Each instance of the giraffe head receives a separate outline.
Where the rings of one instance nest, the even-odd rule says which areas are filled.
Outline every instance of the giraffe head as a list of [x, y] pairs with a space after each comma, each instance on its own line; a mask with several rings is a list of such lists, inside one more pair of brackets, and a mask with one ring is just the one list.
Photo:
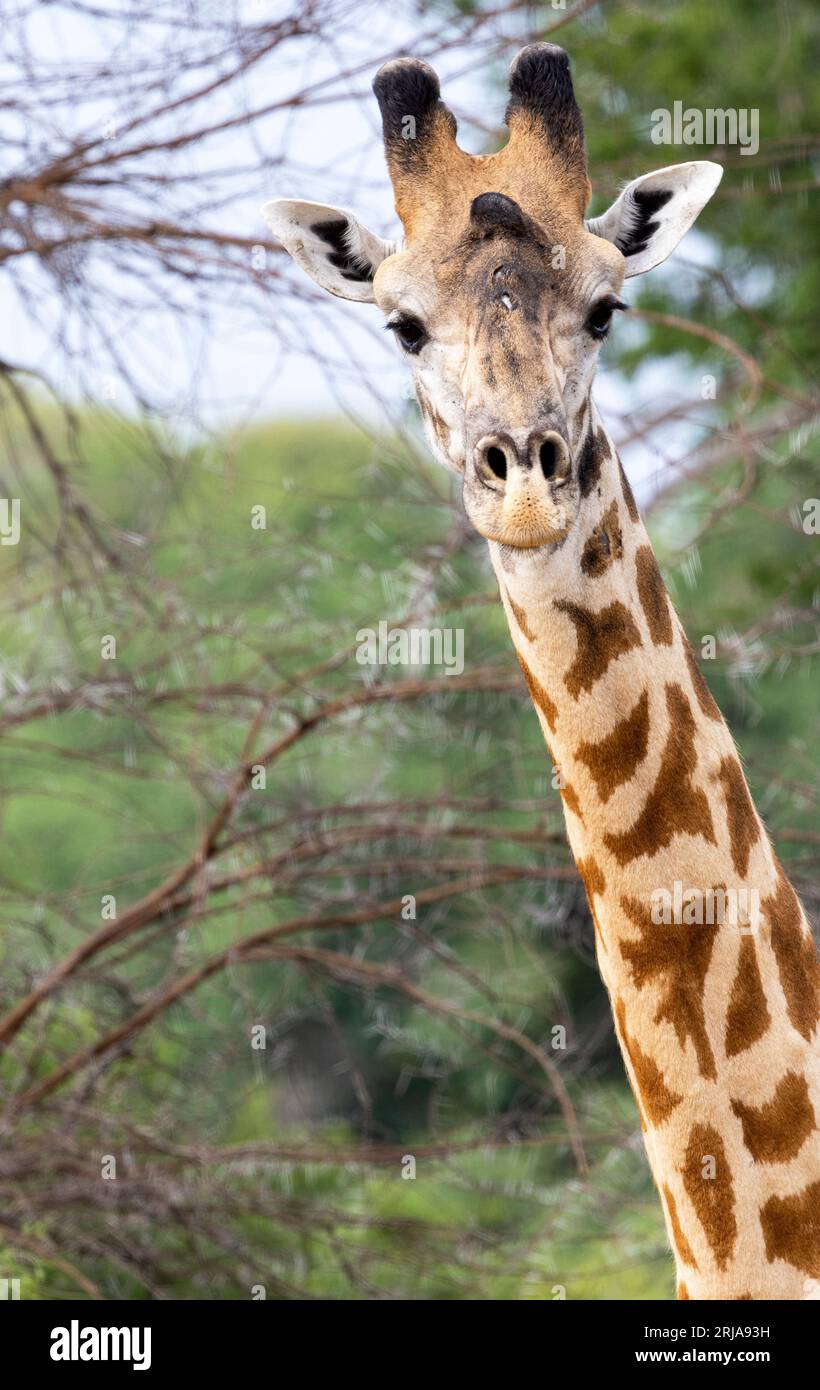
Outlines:
[[590, 191], [583, 131], [565, 52], [551, 44], [536, 44], [521, 50], [511, 67], [507, 146], [492, 156], [471, 156], [457, 146], [455, 117], [441, 101], [438, 79], [429, 65], [406, 57], [383, 65], [372, 84], [382, 113], [386, 155], [405, 241], [389, 243], [369, 232], [349, 211], [320, 204], [279, 199], [264, 206], [269, 226], [307, 273], [333, 295], [378, 304], [409, 363], [431, 447], [439, 460], [462, 475], [465, 508], [475, 528], [488, 539], [516, 548], [536, 548], [562, 540], [572, 526], [580, 506], [579, 472], [589, 420], [588, 399], [601, 344], [621, 303], [623, 280], [652, 268], [668, 257], [717, 186], [723, 170], [713, 162], [690, 162], [652, 172], [627, 185], [605, 215], [584, 221]]

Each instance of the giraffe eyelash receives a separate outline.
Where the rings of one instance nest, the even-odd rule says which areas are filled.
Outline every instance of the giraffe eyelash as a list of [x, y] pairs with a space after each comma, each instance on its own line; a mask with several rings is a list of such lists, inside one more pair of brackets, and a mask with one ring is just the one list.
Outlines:
[[614, 295], [609, 295], [601, 299], [593, 308], [588, 315], [586, 323], [587, 329], [594, 338], [601, 340], [607, 336], [611, 325], [612, 314], [616, 311], [627, 310], [629, 306]]
[[385, 324], [386, 330], [392, 332], [405, 352], [411, 355], [417, 354], [427, 341], [427, 333], [421, 324], [415, 319], [409, 316], [400, 316]]

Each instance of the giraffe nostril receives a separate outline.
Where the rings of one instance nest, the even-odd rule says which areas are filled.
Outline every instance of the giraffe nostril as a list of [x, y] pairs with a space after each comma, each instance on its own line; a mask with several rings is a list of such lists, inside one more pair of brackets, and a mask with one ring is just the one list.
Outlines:
[[553, 440], [547, 440], [541, 444], [539, 451], [539, 459], [544, 477], [549, 480], [555, 475], [557, 464], [557, 452], [555, 444]]
[[496, 446], [492, 446], [488, 449], [486, 457], [487, 462], [493, 473], [501, 480], [505, 480], [507, 475], [507, 461], [505, 455], [501, 449]]
[[567, 480], [570, 469], [570, 455], [565, 441], [559, 433], [552, 431], [543, 436], [536, 435], [530, 442], [530, 455], [532, 459], [537, 446], [538, 460], [544, 479], [558, 486]]

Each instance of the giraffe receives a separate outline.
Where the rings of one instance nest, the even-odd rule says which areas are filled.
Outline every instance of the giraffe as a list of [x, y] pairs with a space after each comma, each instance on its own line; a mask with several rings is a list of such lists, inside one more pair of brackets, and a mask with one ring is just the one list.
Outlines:
[[598, 350], [619, 310], [624, 279], [652, 269], [671, 253], [720, 182], [721, 166], [704, 160], [663, 168], [631, 181], [603, 216], [584, 221], [590, 194], [583, 129], [565, 52], [547, 43], [520, 51], [510, 68], [509, 142], [492, 156], [469, 156], [456, 143], [456, 124], [429, 65], [403, 56], [381, 67], [374, 81], [403, 243], [383, 241], [346, 210], [289, 199], [265, 204], [267, 223], [307, 274], [333, 294], [378, 305], [409, 363], [432, 453], [461, 477], [465, 513], [486, 540], [514, 646], [560, 785], [569, 842], [590, 902], [596, 950], [677, 1269], [681, 1299], [816, 1298], [820, 1276], [820, 1067], [820, 964], [808, 924], [752, 802], [736, 748], [670, 601], [625, 473], [590, 396]]

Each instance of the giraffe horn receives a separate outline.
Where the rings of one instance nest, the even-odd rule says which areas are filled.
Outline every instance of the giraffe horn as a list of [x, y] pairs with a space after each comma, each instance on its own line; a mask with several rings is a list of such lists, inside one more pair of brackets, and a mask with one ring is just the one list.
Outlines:
[[510, 131], [510, 143], [516, 156], [538, 166], [548, 164], [561, 171], [563, 184], [572, 200], [579, 202], [582, 214], [589, 199], [590, 191], [582, 116], [575, 97], [568, 56], [562, 48], [548, 43], [535, 43], [522, 49], [512, 62], [509, 75], [510, 97], [505, 117]]
[[454, 115], [441, 100], [439, 80], [434, 70], [423, 61], [408, 57], [400, 57], [383, 64], [372, 82], [381, 113], [387, 163], [396, 198], [396, 208], [408, 232], [414, 206], [418, 207], [424, 197], [424, 183], [428, 178], [434, 181], [443, 163], [461, 154], [455, 140], [457, 125]]

